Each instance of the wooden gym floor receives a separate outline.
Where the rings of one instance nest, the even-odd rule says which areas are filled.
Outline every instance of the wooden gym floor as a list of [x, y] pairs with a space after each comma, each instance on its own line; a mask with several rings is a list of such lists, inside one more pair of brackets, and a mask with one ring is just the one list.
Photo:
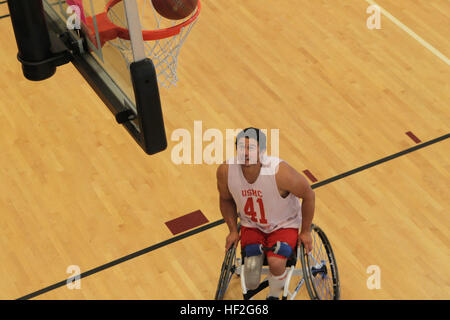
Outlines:
[[[221, 220], [215, 176], [216, 164], [176, 165], [171, 161], [171, 151], [179, 142], [169, 140], [178, 127], [194, 133], [194, 121], [202, 121], [202, 130], [216, 128], [222, 131], [250, 126], [279, 130], [280, 156], [301, 172], [308, 169], [322, 185], [316, 185], [316, 223], [326, 232], [334, 248], [340, 274], [342, 299], [450, 299], [449, 187], [450, 175], [450, 92], [448, 0], [376, 0], [383, 10], [381, 29], [369, 30], [366, 25], [370, 0], [265, 1], [203, 1], [203, 12], [181, 52], [179, 64], [179, 86], [161, 92], [169, 144], [167, 151], [151, 157], [145, 155], [71, 65], [60, 67], [53, 78], [36, 84], [25, 80], [16, 57], [17, 49], [10, 20], [7, 16], [0, 19], [0, 35], [2, 66], [0, 93], [0, 298], [67, 299], [213, 299], [224, 254], [225, 225], [217, 223], [177, 239], [164, 223], [199, 209], [211, 223]], [[81, 279], [81, 289], [69, 290], [63, 282], [72, 275], [66, 271], [75, 264], [87, 275]], [[370, 290], [367, 285], [369, 266], [379, 266], [381, 288]], [[239, 281], [233, 280], [226, 298], [240, 299]], [[7, 4], [0, 5], [0, 16], [8, 15]], [[406, 132], [410, 132], [421, 141], [413, 141]], [[300, 298], [308, 299], [304, 290]]]

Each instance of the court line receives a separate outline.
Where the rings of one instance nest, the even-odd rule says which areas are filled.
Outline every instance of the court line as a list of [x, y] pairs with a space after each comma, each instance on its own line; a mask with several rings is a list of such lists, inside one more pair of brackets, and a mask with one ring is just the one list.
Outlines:
[[422, 142], [417, 136], [416, 137], [412, 131], [407, 131], [409, 132], [404, 133], [409, 137], [416, 143], [417, 143], [417, 144]]
[[[161, 242], [136, 252], [110, 262], [103, 265], [82, 273], [78, 276], [72, 277], [52, 285], [19, 298], [16, 300], [27, 300], [61, 287], [75, 280], [83, 278], [104, 270], [142, 255], [163, 247], [178, 241], [207, 230], [220, 225], [224, 223], [224, 218], [192, 230]], [[311, 185], [312, 189], [315, 189], [335, 181], [342, 179], [346, 177], [368, 169], [375, 166], [415, 151], [450, 138], [450, 133], [410, 148], [359, 167], [320, 182]]]
[[422, 45], [443, 61], [448, 65], [450, 65], [450, 60], [442, 53], [418, 35], [408, 27], [396, 18], [386, 10], [375, 2], [376, 1], [370, 0], [364, 0], [368, 3], [372, 5], [375, 5], [379, 7], [382, 14], [383, 14], [388, 18], [395, 24], [407, 33]]
[[[214, 227], [224, 223], [223, 219], [222, 219], [192, 230], [175, 237], [166, 240], [136, 252], [110, 262], [103, 265], [82, 273], [79, 275], [79, 279], [84, 278], [91, 275], [101, 271], [132, 259], [165, 246], [183, 239]], [[20, 300], [24, 300], [32, 298], [52, 290], [56, 289], [65, 285], [69, 282], [76, 280], [77, 276], [75, 276], [50, 286], [27, 295], [17, 299]]]
[[367, 164], [354, 169], [323, 181], [318, 182], [311, 186], [314, 189], [349, 176], [370, 168], [383, 163], [394, 159], [412, 152], [444, 140], [450, 138], [450, 133], [437, 138], [415, 146], [408, 149], [402, 151]]

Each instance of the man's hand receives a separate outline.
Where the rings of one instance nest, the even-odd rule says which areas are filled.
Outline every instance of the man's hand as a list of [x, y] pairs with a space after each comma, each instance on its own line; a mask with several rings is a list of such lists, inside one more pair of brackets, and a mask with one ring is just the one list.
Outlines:
[[233, 244], [236, 247], [240, 238], [240, 236], [238, 232], [236, 231], [232, 231], [234, 232], [230, 232], [226, 239], [226, 243], [225, 247], [227, 251], [228, 250], [232, 247]]
[[300, 245], [302, 242], [308, 254], [312, 251], [312, 238], [311, 231], [302, 231], [299, 235], [299, 241], [298, 245]]

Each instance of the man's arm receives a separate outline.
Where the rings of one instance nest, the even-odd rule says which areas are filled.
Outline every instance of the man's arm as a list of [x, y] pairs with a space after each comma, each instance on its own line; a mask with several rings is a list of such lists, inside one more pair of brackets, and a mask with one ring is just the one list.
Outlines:
[[[302, 199], [302, 225], [300, 235], [310, 233], [315, 209], [315, 193], [306, 179], [303, 175], [299, 173], [285, 162], [281, 162], [276, 177], [277, 184], [280, 189], [287, 191]], [[308, 244], [305, 244], [309, 250]]]
[[229, 229], [230, 233], [226, 241], [226, 249], [228, 250], [232, 243], [236, 244], [239, 239], [239, 235], [237, 227], [237, 214], [236, 205], [232, 196], [228, 188], [228, 164], [221, 164], [217, 170], [217, 185], [219, 193], [220, 210], [223, 217]]

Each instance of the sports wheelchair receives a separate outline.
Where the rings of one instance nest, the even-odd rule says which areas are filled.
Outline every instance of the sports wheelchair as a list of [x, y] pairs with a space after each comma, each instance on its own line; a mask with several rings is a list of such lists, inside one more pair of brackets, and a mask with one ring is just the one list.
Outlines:
[[[305, 249], [303, 245], [297, 246], [290, 257], [288, 258], [286, 267], [288, 272], [284, 288], [282, 294], [282, 300], [294, 300], [304, 283], [305, 284], [309, 295], [312, 300], [338, 300], [340, 297], [340, 285], [337, 266], [333, 251], [331, 245], [324, 232], [318, 226], [313, 224], [312, 231], [313, 246], [310, 254], [306, 253]], [[252, 299], [257, 294], [268, 287], [268, 276], [262, 280], [256, 289], [250, 290], [246, 287], [244, 267], [245, 255], [245, 251], [241, 249], [241, 258], [236, 257], [236, 247], [232, 246], [226, 253], [222, 265], [221, 272], [215, 296], [215, 300], [223, 300], [226, 294], [227, 289], [235, 273], [240, 280], [244, 300]], [[261, 273], [263, 275], [268, 275], [269, 271], [267, 260], [265, 256]], [[291, 293], [291, 283], [295, 285]], [[275, 248], [263, 248], [266, 250], [272, 250]], [[296, 268], [297, 264], [301, 264], [301, 268]]]

